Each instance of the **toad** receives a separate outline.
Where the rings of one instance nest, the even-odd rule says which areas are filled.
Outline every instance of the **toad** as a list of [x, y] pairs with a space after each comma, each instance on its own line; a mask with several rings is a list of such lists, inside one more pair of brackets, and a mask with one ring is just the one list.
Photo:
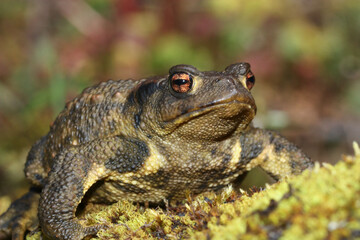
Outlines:
[[39, 223], [43, 234], [49, 239], [82, 239], [87, 236], [96, 234], [99, 229], [106, 227], [102, 225], [85, 226], [80, 223], [75, 212], [85, 195], [90, 203], [113, 203], [121, 199], [125, 199], [136, 202], [147, 202], [158, 203], [166, 199], [183, 199], [187, 191], [197, 194], [206, 191], [216, 191], [242, 178], [246, 172], [258, 166], [276, 180], [282, 179], [287, 176], [299, 174], [304, 170], [313, 166], [313, 162], [296, 146], [274, 132], [253, 127], [251, 123], [256, 113], [256, 105], [250, 91], [254, 85], [255, 79], [248, 63], [237, 63], [227, 67], [224, 71], [200, 71], [191, 65], [177, 65], [169, 69], [169, 75], [136, 80], [107, 81], [86, 89], [77, 97], [69, 102], [50, 127], [50, 131], [33, 145], [28, 155], [25, 167], [25, 174], [32, 184], [30, 191], [12, 204], [0, 218], [0, 234], [10, 236], [14, 239], [23, 239], [25, 232], [34, 228]]

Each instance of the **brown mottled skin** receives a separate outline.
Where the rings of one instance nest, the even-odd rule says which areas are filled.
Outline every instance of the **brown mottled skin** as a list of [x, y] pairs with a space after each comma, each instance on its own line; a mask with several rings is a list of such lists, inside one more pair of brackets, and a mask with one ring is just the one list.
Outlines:
[[252, 127], [251, 122], [256, 112], [255, 102], [250, 92], [255, 80], [247, 63], [232, 64], [221, 72], [202, 72], [190, 65], [178, 65], [171, 68], [168, 75], [140, 80], [125, 80], [104, 82], [84, 90], [82, 94], [69, 102], [53, 123], [48, 134], [36, 142], [29, 153], [25, 167], [25, 174], [33, 186], [29, 193], [13, 203], [8, 210], [0, 218], [0, 237], [10, 236], [14, 239], [23, 239], [25, 231], [36, 227], [38, 218], [44, 236], [53, 239], [82, 239], [87, 236], [96, 234], [98, 230], [107, 226], [82, 226], [75, 215], [78, 206], [86, 192], [89, 202], [105, 202], [110, 203], [123, 199], [139, 202], [151, 202], [158, 203], [165, 199], [182, 199], [187, 189], [196, 194], [206, 191], [217, 190], [236, 181], [245, 173], [256, 166], [260, 167], [277, 180], [287, 176], [301, 173], [304, 169], [311, 168], [313, 163], [304, 153], [284, 138], [273, 132]]

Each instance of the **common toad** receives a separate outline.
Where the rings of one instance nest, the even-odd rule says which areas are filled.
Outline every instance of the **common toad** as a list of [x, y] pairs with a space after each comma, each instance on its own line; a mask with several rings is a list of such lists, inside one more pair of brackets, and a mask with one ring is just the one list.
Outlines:
[[178, 65], [169, 69], [169, 75], [138, 80], [107, 81], [86, 89], [77, 97], [69, 102], [50, 127], [50, 131], [33, 145], [28, 155], [25, 167], [25, 174], [33, 186], [27, 194], [15, 201], [0, 218], [0, 232], [3, 236], [12, 235], [13, 239], [23, 239], [25, 230], [35, 228], [38, 219], [44, 235], [51, 239], [81, 239], [89, 235], [94, 235], [104, 225], [82, 226], [76, 216], [76, 210], [86, 193], [89, 202], [98, 203], [113, 203], [120, 199], [126, 199], [136, 202], [151, 202], [158, 203], [166, 199], [182, 199], [188, 189], [195, 194], [211, 190], [218, 190], [240, 179], [243, 175], [258, 165], [276, 180], [301, 173], [304, 169], [311, 168], [314, 164], [301, 150], [276, 133], [253, 127], [251, 123], [256, 113], [256, 105], [250, 91], [256, 81], [248, 63], [238, 63], [229, 66], [223, 71], [202, 72], [189, 65]]

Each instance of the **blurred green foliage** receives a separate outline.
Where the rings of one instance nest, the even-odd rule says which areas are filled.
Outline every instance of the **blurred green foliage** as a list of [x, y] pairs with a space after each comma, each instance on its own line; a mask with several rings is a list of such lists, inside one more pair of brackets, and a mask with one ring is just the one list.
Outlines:
[[[283, 0], [276, 1], [212, 0], [164, 0], [160, 1], [140, 0], [113, 0], [109, 1], [95, 0], [62, 1], [48, 0], [2, 0], [0, 13], [0, 182], [9, 179], [8, 164], [14, 161], [25, 162], [22, 152], [27, 150], [34, 141], [47, 132], [48, 126], [63, 107], [65, 102], [73, 98], [85, 87], [97, 82], [109, 79], [139, 78], [157, 74], [166, 74], [169, 67], [181, 63], [192, 64], [203, 70], [222, 70], [225, 66], [238, 61], [249, 61], [257, 78], [254, 94], [258, 104], [260, 118], [256, 120], [259, 125], [281, 128], [287, 125], [308, 129], [322, 139], [314, 142], [314, 135], [304, 136], [304, 147], [318, 147], [321, 141], [331, 138], [337, 141], [354, 140], [359, 132], [358, 122], [360, 114], [360, 1], [325, 0], [305, 1]], [[9, 152], [19, 153], [8, 159]], [[266, 114], [274, 109], [278, 114]], [[326, 129], [317, 135], [316, 130]], [[314, 156], [319, 157], [318, 153], [313, 151]]]

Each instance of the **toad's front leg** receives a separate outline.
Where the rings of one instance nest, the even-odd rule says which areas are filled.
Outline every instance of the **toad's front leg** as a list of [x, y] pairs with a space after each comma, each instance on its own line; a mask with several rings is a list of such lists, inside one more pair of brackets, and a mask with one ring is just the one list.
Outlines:
[[[102, 225], [83, 226], [76, 217], [75, 214], [77, 208], [88, 189], [99, 180], [104, 179], [111, 174], [111, 170], [107, 165], [114, 164], [119, 173], [124, 172], [133, 171], [137, 168], [141, 167], [141, 161], [137, 161], [140, 154], [147, 151], [138, 141], [124, 139], [121, 137], [114, 137], [100, 141], [95, 141], [79, 147], [68, 149], [63, 153], [59, 154], [48, 178], [48, 182], [41, 193], [39, 208], [39, 219], [40, 225], [45, 236], [51, 239], [67, 239], [78, 240], [88, 236], [96, 234], [98, 230], [107, 226]], [[145, 152], [142, 156], [146, 156]]]
[[241, 159], [246, 165], [246, 170], [249, 170], [257, 166], [259, 166], [272, 177], [276, 180], [282, 179], [286, 176], [295, 175], [299, 174], [306, 169], [314, 167], [311, 159], [306, 156], [303, 151], [287, 140], [283, 137], [276, 133], [271, 131], [255, 128], [253, 128], [242, 134], [240, 138], [240, 142], [242, 147], [241, 152]]
[[56, 165], [49, 174], [48, 181], [41, 194], [38, 213], [39, 219], [43, 234], [51, 239], [81, 239], [85, 236], [95, 234], [102, 226], [97, 226], [85, 227], [80, 224], [76, 218], [75, 213], [78, 206], [89, 187], [102, 178], [106, 177], [106, 171], [95, 162], [91, 162], [84, 153], [83, 155], [76, 149], [70, 149], [65, 153], [58, 156]]

